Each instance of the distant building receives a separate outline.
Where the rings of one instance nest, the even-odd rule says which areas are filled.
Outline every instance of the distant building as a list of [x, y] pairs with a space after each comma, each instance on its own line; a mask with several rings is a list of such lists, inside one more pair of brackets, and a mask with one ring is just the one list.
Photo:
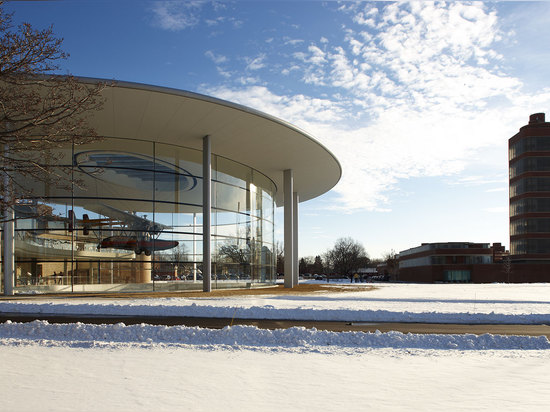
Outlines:
[[506, 252], [504, 247], [500, 244], [458, 242], [446, 243], [425, 243], [420, 246], [402, 251], [398, 254], [398, 271], [396, 279], [403, 281], [430, 282], [550, 282], [550, 122], [545, 122], [545, 113], [535, 113], [530, 116], [528, 124], [520, 128], [519, 132], [509, 139], [509, 196], [510, 228], [510, 253]]
[[519, 132], [509, 139], [509, 183], [510, 239], [510, 282], [550, 282], [550, 123], [546, 122], [544, 113], [535, 113], [530, 116], [528, 124], [520, 128]]
[[420, 246], [399, 252], [398, 261], [399, 267], [398, 280], [402, 281], [425, 282], [474, 282], [478, 283], [500, 281], [506, 281], [507, 274], [502, 263], [507, 254], [504, 247], [499, 243], [495, 243], [491, 246], [487, 243], [455, 242], [445, 243], [424, 243]]
[[550, 123], [545, 121], [545, 113], [537, 113], [530, 116], [529, 124], [520, 128], [519, 132], [509, 140], [509, 177], [510, 213], [510, 255], [513, 263], [550, 263]]

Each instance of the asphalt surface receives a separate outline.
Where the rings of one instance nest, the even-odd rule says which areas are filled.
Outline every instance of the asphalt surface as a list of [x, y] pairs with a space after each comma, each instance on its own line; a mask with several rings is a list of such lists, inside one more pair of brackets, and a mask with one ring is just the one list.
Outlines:
[[219, 318], [189, 317], [162, 316], [115, 316], [39, 314], [0, 313], [0, 322], [2, 323], [8, 320], [15, 322], [31, 322], [35, 320], [44, 320], [50, 323], [74, 323], [79, 322], [93, 324], [112, 324], [121, 322], [127, 325], [144, 323], [154, 325], [183, 325], [191, 327], [195, 326], [205, 328], [219, 329], [233, 325], [250, 325], [265, 329], [284, 329], [296, 326], [337, 332], [348, 331], [374, 332], [378, 330], [382, 332], [397, 331], [404, 333], [427, 334], [473, 334], [480, 335], [484, 334], [545, 336], [550, 339], [550, 325], [538, 325], [472, 324], [405, 323], [355, 322], [331, 321], [276, 320], [259, 319]]

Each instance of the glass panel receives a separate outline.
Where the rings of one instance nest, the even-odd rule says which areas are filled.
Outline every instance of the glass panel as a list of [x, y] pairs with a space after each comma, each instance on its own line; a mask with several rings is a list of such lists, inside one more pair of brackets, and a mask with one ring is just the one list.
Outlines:
[[532, 137], [534, 136], [522, 139], [510, 146], [509, 155], [511, 160], [517, 157], [526, 152], [539, 151], [550, 151], [550, 136], [542, 136]]
[[253, 179], [252, 183], [257, 187], [262, 189], [265, 195], [272, 197], [276, 191], [275, 184], [268, 178], [264, 175], [257, 171], [254, 171], [253, 175]]
[[217, 182], [212, 185], [213, 194], [215, 198], [213, 205], [216, 209], [226, 211], [232, 211], [240, 213], [250, 211], [250, 201], [247, 190], [239, 187], [233, 186], [218, 182]]
[[550, 192], [550, 177], [526, 177], [528, 178], [523, 178], [512, 184], [510, 188], [510, 197], [514, 197], [520, 195], [524, 193], [533, 192]]
[[515, 235], [527, 233], [550, 233], [550, 218], [530, 218], [526, 219], [520, 219], [511, 223], [511, 235]]
[[512, 255], [525, 254], [542, 254], [547, 255], [550, 248], [550, 239], [522, 239], [511, 241], [510, 251]]
[[76, 235], [72, 229], [69, 216], [70, 206], [70, 200], [64, 199], [58, 199], [56, 203], [50, 202], [46, 203], [35, 200], [21, 201], [15, 208], [15, 254], [16, 286], [27, 285], [46, 285], [54, 283], [59, 279], [61, 283], [67, 284], [72, 268], [70, 263], [74, 245], [76, 245]]
[[245, 189], [247, 189], [249, 184], [252, 180], [252, 169], [243, 165], [220, 156], [215, 156], [215, 163], [213, 163], [213, 168], [215, 164], [216, 174], [212, 177], [217, 181]]
[[513, 178], [523, 173], [531, 171], [550, 171], [550, 157], [529, 157], [518, 160], [511, 165], [510, 170], [510, 177]]
[[[74, 151], [68, 149], [60, 152], [58, 156], [44, 158], [54, 175], [65, 176], [64, 186], [51, 179], [31, 186], [37, 198], [20, 202], [16, 211], [16, 259], [17, 287], [48, 287], [52, 290], [67, 291], [78, 285], [119, 284], [148, 284], [153, 280], [158, 282], [177, 281], [202, 281], [202, 171], [200, 151], [149, 142], [121, 139], [106, 139], [93, 145], [77, 147]], [[223, 158], [214, 157], [213, 165], [221, 171], [212, 173], [218, 181], [213, 183], [213, 239], [214, 277], [217, 287], [225, 282], [274, 281], [273, 234], [273, 205], [274, 185], [264, 176], [245, 166]], [[69, 178], [73, 173], [76, 184], [71, 187]]]
[[453, 282], [469, 282], [471, 279], [471, 274], [469, 270], [445, 270], [443, 274], [443, 279], [444, 281]]
[[514, 216], [527, 213], [550, 212], [550, 198], [525, 198], [512, 202], [510, 208], [510, 212], [511, 216]]
[[[179, 203], [180, 207], [177, 209], [181, 212], [197, 212], [201, 210], [191, 210], [190, 206], [194, 205], [199, 209], [202, 204], [202, 153], [196, 150], [188, 149], [170, 145], [160, 144], [156, 144], [155, 148], [156, 158], [155, 169], [156, 173], [155, 180], [155, 200], [158, 202], [164, 202]], [[157, 205], [157, 208], [162, 208], [162, 205]]]
[[[153, 200], [153, 185], [155, 164], [153, 154], [153, 144], [149, 142], [135, 141], [130, 141], [122, 139], [108, 139], [92, 146], [86, 146], [75, 148], [74, 158], [75, 166], [75, 178], [79, 181], [79, 185], [75, 187], [74, 194], [75, 198], [87, 199], [79, 203], [88, 203], [88, 199], [97, 200], [101, 204], [108, 204], [112, 207], [123, 209], [125, 208], [113, 199]], [[149, 211], [152, 211], [149, 203]]]

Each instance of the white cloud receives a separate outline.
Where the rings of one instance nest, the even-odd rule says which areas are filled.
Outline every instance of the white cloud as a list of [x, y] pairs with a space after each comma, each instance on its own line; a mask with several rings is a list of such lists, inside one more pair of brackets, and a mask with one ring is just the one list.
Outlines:
[[231, 78], [232, 76], [231, 72], [224, 69], [218, 66], [216, 69], [218, 73], [218, 74], [227, 79]]
[[200, 20], [198, 14], [202, 6], [202, 2], [198, 1], [187, 1], [183, 2], [175, 1], [160, 1], [154, 3], [152, 9], [154, 17], [154, 23], [164, 30], [177, 31], [196, 26]]
[[285, 120], [293, 122], [298, 126], [300, 126], [298, 119], [307, 124], [333, 124], [342, 121], [346, 112], [345, 108], [338, 103], [325, 99], [313, 98], [302, 95], [287, 96], [274, 94], [266, 86], [254, 86], [242, 89], [234, 89], [224, 86], [219, 87], [206, 87], [202, 92], [227, 100], [243, 104], [278, 117]]
[[[320, 87], [325, 93], [322, 99], [301, 94], [287, 95], [278, 94], [264, 86], [248, 86], [244, 88], [219, 87], [204, 89], [206, 93], [253, 107], [291, 122], [313, 134], [341, 160], [344, 172], [341, 181], [334, 190], [339, 196], [335, 206], [345, 211], [364, 210], [388, 210], [391, 206], [391, 196], [404, 180], [417, 177], [455, 176], [454, 184], [501, 184], [503, 177], [492, 171], [489, 179], [482, 175], [466, 178], [461, 174], [479, 160], [478, 154], [483, 152], [487, 163], [499, 164], [501, 151], [506, 149], [506, 142], [527, 119], [527, 114], [550, 106], [550, 88], [541, 90], [531, 95], [522, 91], [523, 85], [519, 79], [507, 74], [497, 47], [504, 35], [500, 30], [498, 16], [490, 7], [482, 3], [444, 3], [417, 2], [385, 4], [379, 7], [344, 4], [339, 10], [351, 13], [356, 25], [345, 30], [345, 43], [332, 46], [326, 38], [293, 54], [293, 72], [300, 70], [302, 82]], [[249, 70], [258, 70], [264, 67], [265, 54], [246, 61]], [[282, 75], [290, 75], [290, 69], [284, 69]]]
[[244, 86], [249, 85], [256, 84], [260, 82], [260, 79], [256, 77], [246, 76], [240, 76], [237, 80], [237, 82]]
[[311, 55], [311, 56], [308, 61], [310, 63], [316, 65], [321, 65], [325, 63], [326, 63], [325, 53], [318, 47], [314, 45], [308, 46], [308, 50]]
[[216, 26], [222, 23], [224, 19], [223, 17], [217, 17], [219, 18], [211, 19], [206, 19], [205, 21], [206, 25], [211, 27]]
[[260, 55], [254, 58], [246, 57], [245, 60], [247, 64], [246, 69], [249, 70], [257, 70], [261, 69], [266, 66], [265, 65], [264, 60], [266, 59], [266, 55], [264, 54], [260, 54]]
[[494, 192], [503, 190], [507, 188], [508, 182], [508, 176], [496, 176], [474, 175], [470, 175], [468, 176], [464, 176], [451, 183], [455, 185], [477, 186], [486, 185], [493, 185], [495, 184], [502, 185], [502, 187], [494, 189], [489, 189], [485, 191], [490, 192]]
[[289, 45], [296, 46], [303, 43], [305, 41], [301, 39], [285, 39], [284, 43], [285, 45]]
[[506, 214], [509, 212], [507, 207], [494, 207], [492, 208], [486, 208], [482, 210], [489, 213], [502, 214]]
[[227, 63], [229, 59], [226, 56], [222, 55], [216, 54], [210, 50], [209, 50], [205, 52], [205, 56], [207, 57], [215, 63], [218, 64]]

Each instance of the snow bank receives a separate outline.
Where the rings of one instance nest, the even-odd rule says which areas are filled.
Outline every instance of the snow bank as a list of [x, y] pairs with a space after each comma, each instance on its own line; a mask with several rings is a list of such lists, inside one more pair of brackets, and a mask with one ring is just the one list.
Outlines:
[[488, 334], [480, 335], [440, 335], [406, 334], [398, 332], [381, 333], [349, 332], [333, 332], [295, 327], [288, 329], [266, 330], [251, 326], [231, 326], [220, 330], [181, 326], [127, 325], [120, 323], [113, 325], [93, 325], [80, 323], [70, 324], [50, 324], [45, 321], [36, 321], [29, 323], [14, 323], [9, 321], [0, 325], [0, 344], [12, 345], [14, 340], [40, 343], [47, 346], [48, 342], [58, 342], [70, 346], [80, 346], [87, 342], [96, 346], [102, 343], [110, 345], [136, 343], [151, 345], [162, 344], [210, 346], [222, 345], [236, 348], [274, 348], [278, 350], [309, 349], [320, 347], [343, 348], [390, 348], [474, 350], [543, 350], [550, 349], [550, 343], [546, 337], [514, 336], [505, 336]]

